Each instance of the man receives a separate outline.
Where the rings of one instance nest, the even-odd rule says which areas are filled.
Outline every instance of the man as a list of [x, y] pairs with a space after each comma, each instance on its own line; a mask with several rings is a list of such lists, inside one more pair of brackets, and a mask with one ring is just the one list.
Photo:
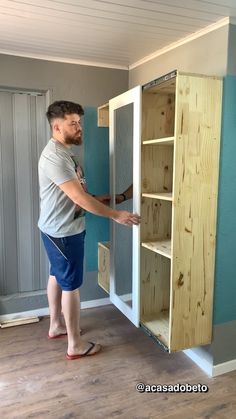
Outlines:
[[[103, 198], [96, 199], [86, 191], [85, 182], [82, 172], [71, 150], [71, 145], [80, 145], [82, 141], [81, 117], [84, 113], [81, 105], [67, 101], [57, 101], [50, 105], [46, 114], [51, 128], [52, 136], [42, 153], [39, 162], [40, 210], [40, 215], [38, 224], [49, 260], [51, 265], [47, 291], [50, 315], [50, 324], [48, 338], [53, 339], [67, 335], [68, 343], [66, 358], [70, 360], [77, 359], [83, 356], [94, 355], [100, 351], [101, 346], [92, 342], [83, 341], [80, 336], [80, 301], [79, 288], [82, 284], [83, 278], [83, 267], [85, 224], [84, 209], [97, 215], [107, 217], [127, 226], [138, 225], [140, 221], [140, 216], [124, 211], [114, 210], [100, 202]], [[63, 312], [66, 328], [61, 323], [61, 311]]]

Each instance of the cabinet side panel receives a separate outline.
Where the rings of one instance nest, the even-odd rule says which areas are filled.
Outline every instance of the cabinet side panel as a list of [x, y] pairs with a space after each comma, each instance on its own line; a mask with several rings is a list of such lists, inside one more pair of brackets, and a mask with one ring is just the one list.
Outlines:
[[172, 224], [173, 251], [171, 290], [171, 300], [170, 317], [171, 325], [170, 348], [173, 351], [209, 343], [211, 339], [215, 248], [218, 177], [222, 89], [222, 81], [214, 78], [179, 75], [177, 80], [175, 136], [176, 140], [174, 158], [173, 219]]

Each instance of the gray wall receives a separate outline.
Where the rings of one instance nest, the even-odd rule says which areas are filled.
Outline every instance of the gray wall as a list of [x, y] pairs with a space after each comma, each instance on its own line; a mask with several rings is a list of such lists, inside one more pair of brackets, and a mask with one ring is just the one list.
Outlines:
[[226, 74], [227, 64], [228, 35], [229, 29], [228, 24], [223, 27], [185, 44], [180, 46], [133, 69], [129, 73], [129, 87], [131, 88], [137, 85], [143, 84], [170, 72], [176, 69], [187, 72], [221, 76]]
[[[53, 62], [41, 60], [11, 56], [0, 54], [0, 87], [4, 88], [7, 87], [19, 89], [24, 89], [36, 91], [51, 91], [51, 100], [65, 99], [79, 102], [85, 107], [96, 107], [105, 103], [112, 97], [124, 92], [128, 89], [128, 71], [98, 67], [86, 66]], [[47, 307], [47, 300], [43, 291], [23, 294], [19, 298], [15, 295], [0, 297], [0, 315]], [[81, 300], [85, 301], [104, 297], [108, 297], [97, 285], [97, 272], [85, 272], [85, 280], [81, 292]], [[92, 141], [97, 141], [98, 150], [101, 150], [99, 139], [95, 136]], [[83, 147], [78, 150], [83, 162]], [[89, 153], [88, 149], [85, 153]]]
[[236, 25], [229, 24], [229, 36], [228, 55], [227, 70], [227, 74], [232, 75], [236, 75]]
[[53, 100], [63, 99], [68, 100], [77, 101], [84, 106], [97, 106], [107, 102], [111, 98], [127, 90], [128, 86], [128, 71], [97, 67], [68, 64], [47, 61], [34, 59], [17, 57], [5, 55], [0, 55], [0, 86], [23, 88], [38, 90], [46, 90], [51, 89], [53, 94]]

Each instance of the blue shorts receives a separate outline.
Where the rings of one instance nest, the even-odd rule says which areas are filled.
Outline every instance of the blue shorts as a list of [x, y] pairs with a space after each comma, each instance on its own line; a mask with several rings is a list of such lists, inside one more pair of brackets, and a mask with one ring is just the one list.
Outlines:
[[41, 233], [42, 238], [50, 263], [50, 275], [55, 276], [58, 284], [63, 291], [72, 291], [82, 286], [83, 278], [84, 245], [85, 231], [84, 232], [74, 235], [61, 238], [56, 238], [42, 232]]

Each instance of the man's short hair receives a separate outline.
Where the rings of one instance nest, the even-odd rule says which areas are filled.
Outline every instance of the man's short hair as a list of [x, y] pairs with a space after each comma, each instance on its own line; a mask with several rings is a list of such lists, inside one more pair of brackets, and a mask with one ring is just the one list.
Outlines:
[[68, 101], [64, 101], [60, 100], [62, 101], [56, 101], [49, 105], [48, 109], [46, 113], [46, 116], [50, 125], [51, 125], [53, 120], [57, 118], [61, 118], [64, 119], [66, 115], [74, 114], [83, 115], [84, 115], [84, 111], [81, 105], [80, 104]]

